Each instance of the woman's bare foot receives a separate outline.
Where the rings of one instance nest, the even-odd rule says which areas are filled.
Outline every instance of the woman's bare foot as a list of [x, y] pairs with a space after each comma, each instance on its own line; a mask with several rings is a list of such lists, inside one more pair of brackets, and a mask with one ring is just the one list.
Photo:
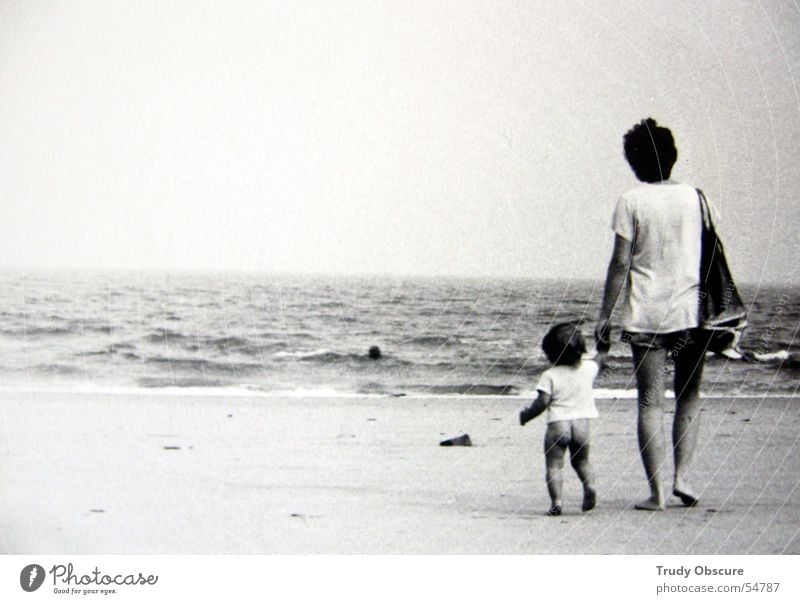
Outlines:
[[691, 489], [684, 484], [680, 486], [676, 485], [673, 490], [673, 495], [681, 499], [682, 503], [688, 507], [694, 507], [699, 501], [699, 497], [693, 493]]
[[596, 505], [596, 492], [590, 489], [586, 489], [584, 493], [584, 497], [582, 505], [582, 511], [586, 512], [592, 510]]
[[639, 510], [650, 511], [661, 511], [665, 508], [663, 504], [652, 497], [645, 500], [639, 502], [634, 505], [635, 509]]

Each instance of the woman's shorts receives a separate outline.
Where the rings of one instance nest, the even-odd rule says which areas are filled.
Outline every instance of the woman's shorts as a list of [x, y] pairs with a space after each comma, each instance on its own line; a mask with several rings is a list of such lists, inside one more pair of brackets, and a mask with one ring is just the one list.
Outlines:
[[643, 333], [623, 331], [621, 340], [635, 347], [650, 350], [666, 349], [674, 356], [678, 356], [681, 351], [689, 351], [706, 350], [709, 342], [709, 332], [698, 328], [693, 328], [663, 334], [651, 333]]

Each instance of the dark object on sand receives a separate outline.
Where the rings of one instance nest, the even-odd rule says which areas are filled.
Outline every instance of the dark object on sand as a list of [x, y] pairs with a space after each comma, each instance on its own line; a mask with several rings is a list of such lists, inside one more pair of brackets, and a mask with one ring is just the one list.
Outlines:
[[373, 360], [380, 359], [382, 355], [382, 353], [379, 347], [377, 346], [371, 346], [368, 351], [368, 357]]
[[463, 435], [456, 437], [444, 440], [440, 442], [440, 446], [472, 446], [471, 440], [468, 434], [463, 434]]

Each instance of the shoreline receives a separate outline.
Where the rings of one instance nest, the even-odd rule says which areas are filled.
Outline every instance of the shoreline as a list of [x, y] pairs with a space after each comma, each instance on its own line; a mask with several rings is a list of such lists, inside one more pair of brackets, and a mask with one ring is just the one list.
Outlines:
[[[541, 449], [545, 423], [537, 419], [523, 429], [516, 423], [520, 397], [338, 397], [186, 396], [1, 392], [0, 397], [0, 549], [8, 554], [800, 554], [800, 505], [793, 496], [800, 481], [799, 418], [792, 397], [708, 398], [692, 479], [702, 498], [697, 508], [685, 508], [673, 497], [664, 512], [652, 513], [629, 509], [647, 492], [635, 437], [635, 405], [620, 399], [599, 399], [600, 418], [594, 421], [591, 458], [598, 478], [599, 506], [590, 513], [580, 513], [580, 484], [569, 466], [565, 467], [565, 513], [556, 519], [544, 516], [548, 502]], [[473, 447], [439, 447], [441, 439], [469, 433]]]
[[[130, 386], [66, 387], [0, 387], [0, 396], [27, 395], [70, 395], [180, 397], [194, 397], [215, 398], [219, 397], [281, 399], [404, 399], [413, 400], [420, 399], [449, 400], [456, 399], [473, 400], [477, 399], [520, 400], [527, 400], [536, 396], [536, 391], [525, 391], [513, 394], [462, 394], [458, 393], [436, 394], [415, 392], [403, 393], [376, 393], [338, 392], [326, 390], [262, 391], [236, 387], [177, 387], [149, 388]], [[800, 393], [777, 392], [759, 393], [701, 393], [700, 398], [709, 400], [726, 399], [759, 399], [763, 398], [778, 399], [794, 399], [800, 397]], [[595, 389], [595, 400], [635, 400], [637, 396], [636, 390], [613, 390]], [[674, 393], [668, 389], [664, 397], [668, 400], [674, 400]]]

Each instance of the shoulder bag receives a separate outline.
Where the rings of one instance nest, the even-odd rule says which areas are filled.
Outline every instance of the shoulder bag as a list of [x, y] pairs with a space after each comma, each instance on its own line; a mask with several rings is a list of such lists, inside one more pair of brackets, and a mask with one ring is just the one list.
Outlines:
[[725, 255], [723, 245], [715, 230], [708, 203], [702, 191], [697, 189], [702, 219], [699, 310], [699, 327], [708, 332], [709, 340], [708, 350], [727, 356], [738, 353], [736, 349], [738, 341], [747, 323], [747, 310], [739, 294], [731, 274]]

